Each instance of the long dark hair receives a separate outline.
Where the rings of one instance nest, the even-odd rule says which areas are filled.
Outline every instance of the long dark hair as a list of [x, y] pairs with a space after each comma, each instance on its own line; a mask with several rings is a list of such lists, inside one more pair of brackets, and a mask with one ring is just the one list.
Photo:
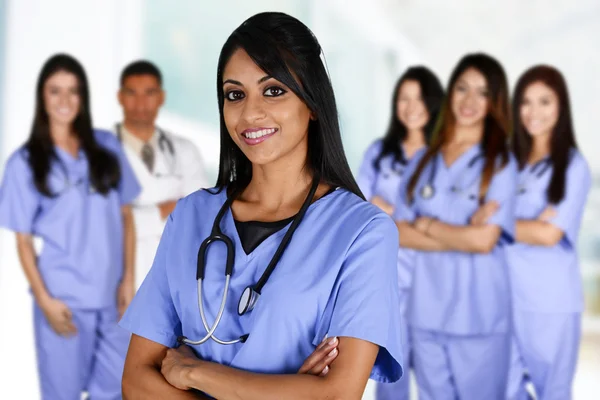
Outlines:
[[218, 61], [217, 80], [217, 90], [220, 119], [220, 161], [217, 185], [221, 189], [227, 185], [230, 191], [239, 191], [248, 185], [252, 177], [252, 164], [231, 138], [227, 130], [224, 119], [223, 71], [232, 54], [238, 49], [243, 49], [265, 73], [284, 84], [300, 98], [312, 112], [316, 118], [309, 121], [307, 167], [325, 182], [335, 187], [342, 187], [365, 199], [353, 177], [343, 149], [334, 94], [332, 86], [320, 56], [322, 50], [315, 36], [301, 21], [283, 13], [267, 12], [252, 16], [238, 27], [229, 37], [223, 47]]
[[408, 197], [412, 202], [414, 190], [420, 175], [429, 161], [433, 158], [452, 137], [456, 122], [451, 107], [454, 87], [458, 79], [466, 70], [473, 68], [480, 72], [486, 79], [489, 104], [484, 123], [484, 133], [481, 145], [484, 154], [485, 160], [479, 192], [479, 202], [484, 200], [492, 178], [496, 170], [498, 157], [501, 157], [501, 169], [507, 164], [509, 159], [509, 153], [508, 142], [511, 124], [507, 81], [505, 73], [500, 63], [490, 56], [482, 53], [477, 53], [464, 56], [455, 68], [450, 78], [446, 99], [444, 103], [440, 117], [439, 129], [436, 133], [433, 142], [420, 161], [408, 185]]
[[405, 165], [407, 162], [401, 143], [407, 138], [407, 129], [397, 116], [397, 106], [401, 85], [407, 81], [416, 81], [420, 87], [422, 99], [429, 115], [429, 119], [423, 129], [426, 143], [429, 144], [431, 139], [444, 96], [444, 90], [439, 80], [433, 72], [424, 66], [415, 66], [408, 69], [398, 80], [394, 88], [391, 110], [391, 116], [387, 132], [382, 141], [382, 146], [380, 154], [375, 159], [373, 163], [376, 170], [379, 170], [381, 160], [387, 155], [392, 154], [395, 161]]
[[78, 83], [78, 92], [80, 99], [80, 108], [77, 116], [73, 122], [72, 130], [78, 137], [80, 145], [88, 160], [90, 181], [97, 192], [105, 194], [112, 188], [116, 188], [120, 179], [120, 169], [116, 157], [97, 144], [94, 135], [90, 113], [89, 89], [85, 72], [80, 63], [74, 58], [65, 54], [57, 54], [48, 59], [42, 68], [37, 83], [35, 113], [29, 137], [25, 145], [28, 155], [28, 162], [33, 172], [35, 186], [40, 193], [49, 197], [55, 196], [48, 187], [47, 178], [50, 171], [52, 162], [61, 162], [55, 151], [50, 131], [49, 117], [46, 111], [44, 96], [44, 87], [47, 80], [54, 74], [60, 71], [65, 71], [76, 76]]
[[559, 105], [559, 115], [558, 120], [551, 133], [550, 146], [550, 162], [553, 168], [552, 175], [547, 191], [547, 198], [549, 203], [557, 204], [564, 198], [566, 177], [566, 172], [570, 159], [570, 151], [577, 148], [576, 140], [572, 122], [570, 104], [567, 86], [564, 78], [558, 70], [550, 66], [540, 65], [529, 69], [520, 77], [516, 86], [513, 99], [513, 112], [515, 116], [513, 150], [520, 169], [525, 167], [532, 149], [532, 138], [527, 132], [522, 122], [520, 114], [520, 108], [523, 102], [525, 90], [533, 83], [540, 82], [549, 87], [558, 97]]

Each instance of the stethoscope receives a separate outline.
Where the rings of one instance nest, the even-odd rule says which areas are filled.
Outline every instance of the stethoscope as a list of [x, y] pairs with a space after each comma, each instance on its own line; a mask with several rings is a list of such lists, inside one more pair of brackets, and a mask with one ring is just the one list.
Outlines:
[[[211, 339], [220, 344], [225, 345], [243, 343], [248, 339], [249, 334], [243, 335], [236, 339], [224, 341], [216, 337], [214, 333], [221, 321], [227, 301], [231, 277], [234, 267], [235, 248], [232, 240], [220, 230], [220, 223], [225, 213], [230, 207], [235, 197], [235, 192], [225, 200], [214, 221], [210, 236], [203, 241], [199, 249], [197, 259], [197, 269], [196, 273], [198, 297], [198, 306], [203, 326], [207, 333], [203, 338], [197, 341], [190, 340], [184, 336], [177, 337], [178, 342], [190, 345], [200, 345]], [[207, 250], [210, 244], [221, 241], [226, 245], [227, 252], [225, 272], [225, 285], [219, 310], [212, 326], [208, 324], [203, 303], [202, 288], [205, 275]], [[253, 310], [260, 296], [261, 292], [282, 256], [284, 251], [305, 214], [315, 195], [320, 179], [315, 177], [308, 195], [282, 240], [266, 269], [256, 284], [247, 286], [244, 290], [238, 302], [238, 315], [242, 316]]]
[[543, 175], [548, 169], [551, 165], [550, 159], [548, 157], [537, 162], [531, 167], [529, 172], [527, 176], [521, 184], [520, 182], [517, 193], [521, 195], [525, 194], [530, 186], [530, 184], [532, 179], [540, 179]]
[[[63, 172], [64, 180], [64, 185], [57, 193], [52, 193], [52, 197], [56, 198], [61, 196], [71, 189], [71, 188], [75, 188], [81, 186], [85, 183], [86, 179], [81, 177], [74, 181], [70, 178], [66, 167], [61, 161], [59, 163]], [[89, 182], [87, 190], [87, 194], [89, 195], [93, 194], [97, 192], [95, 187]], [[50, 174], [53, 175], [53, 173]]]
[[403, 164], [397, 161], [393, 161], [389, 171], [383, 171], [382, 175], [384, 179], [388, 179], [393, 176], [397, 177], [401, 177], [403, 176], [405, 164]]
[[[159, 177], [172, 176], [179, 177], [179, 175], [175, 174], [175, 148], [172, 140], [168, 138], [165, 132], [161, 128], [157, 127], [156, 128], [158, 135], [158, 143], [161, 153], [166, 154], [167, 152], [164, 150], [168, 150], [168, 157], [169, 170], [169, 174], [166, 175], [158, 173], [153, 173], [154, 176]], [[115, 129], [118, 140], [122, 143], [122, 124], [118, 122], [115, 126]]]
[[[430, 199], [436, 194], [436, 190], [433, 184], [437, 173], [437, 163], [440, 162], [436, 159], [433, 159], [433, 164], [430, 169], [427, 183], [421, 188], [420, 192], [420, 196], [425, 199]], [[456, 180], [451, 187], [450, 190], [453, 193], [462, 194], [464, 190], [458, 183], [462, 182], [464, 176], [468, 169], [472, 168], [478, 160], [483, 158], [483, 154], [479, 153], [472, 157], [467, 166], [467, 170], [463, 171], [462, 173]], [[468, 199], [474, 200], [476, 199], [476, 195], [470, 195]]]

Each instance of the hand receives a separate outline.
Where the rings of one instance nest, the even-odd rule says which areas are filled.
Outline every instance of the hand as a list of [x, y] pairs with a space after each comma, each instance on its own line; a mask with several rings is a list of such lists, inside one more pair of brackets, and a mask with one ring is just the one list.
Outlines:
[[388, 215], [392, 215], [394, 210], [394, 206], [388, 203], [380, 197], [379, 196], [375, 196], [371, 199], [371, 203], [378, 207], [382, 210]]
[[199, 364], [200, 360], [196, 356], [192, 349], [186, 345], [181, 345], [180, 347], [168, 349], [166, 355], [161, 364], [161, 372], [169, 384], [178, 389], [183, 390], [188, 390], [192, 388], [188, 381], [188, 372]]
[[135, 294], [135, 289], [134, 280], [131, 278], [126, 278], [121, 281], [118, 290], [117, 297], [117, 301], [119, 316], [122, 317], [133, 298]]
[[551, 206], [547, 206], [538, 217], [538, 220], [547, 222], [553, 219], [557, 214], [556, 209]]
[[172, 213], [176, 205], [177, 201], [173, 200], [172, 200], [161, 203], [159, 203], [158, 206], [160, 211], [161, 217], [164, 220]]
[[470, 220], [470, 224], [475, 226], [478, 225], [484, 225], [488, 222], [489, 218], [495, 214], [499, 207], [499, 204], [495, 201], [489, 201], [482, 205], [481, 205], [471, 217]]
[[52, 298], [49, 298], [39, 303], [39, 305], [52, 329], [58, 334], [65, 337], [73, 336], [78, 332], [74, 324], [72, 313], [68, 306], [60, 300]]
[[427, 217], [418, 217], [413, 224], [414, 228], [422, 233], [426, 234], [429, 229], [429, 228], [433, 221], [433, 218]]
[[332, 338], [325, 338], [313, 352], [304, 362], [297, 374], [308, 374], [318, 376], [325, 376], [329, 371], [329, 366], [336, 358], [339, 352], [337, 347], [339, 342], [336, 336]]

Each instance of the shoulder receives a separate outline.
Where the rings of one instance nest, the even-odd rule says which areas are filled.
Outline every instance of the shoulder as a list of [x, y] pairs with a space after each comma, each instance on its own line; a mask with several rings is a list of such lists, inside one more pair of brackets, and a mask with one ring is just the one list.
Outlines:
[[506, 163], [500, 155], [497, 159], [497, 163], [496, 174], [510, 174], [517, 175], [518, 167], [517, 161], [513, 153], [509, 151]]
[[17, 171], [20, 172], [24, 170], [29, 170], [29, 153], [24, 145], [14, 151], [9, 157], [5, 165], [6, 172], [13, 172]]
[[587, 181], [591, 180], [591, 171], [589, 165], [587, 161], [580, 151], [574, 148], [571, 151], [569, 163], [567, 171], [568, 175], [571, 175], [578, 179], [581, 179]]
[[[363, 200], [355, 194], [344, 189], [338, 189], [337, 192], [325, 211], [324, 214], [328, 214], [325, 219], [331, 219], [330, 227], [337, 226], [345, 232], [350, 234], [355, 239], [369, 231], [373, 230], [384, 233], [384, 237], [391, 237], [396, 245], [398, 242], [398, 232], [394, 222], [390, 217], [380, 209], [369, 202]], [[333, 221], [338, 221], [337, 225]]]
[[365, 153], [365, 156], [373, 158], [380, 154], [383, 148], [383, 141], [382, 139], [378, 139], [369, 145]]
[[121, 144], [115, 134], [107, 130], [99, 129], [94, 129], [94, 136], [97, 143], [102, 146], [110, 150], [115, 151], [119, 150], [121, 148]]
[[210, 216], [215, 215], [226, 200], [227, 196], [226, 187], [221, 190], [217, 187], [198, 190], [184, 197], [178, 201], [173, 216], [175, 220], [180, 219], [186, 221], [192, 214], [201, 220], [203, 215]]

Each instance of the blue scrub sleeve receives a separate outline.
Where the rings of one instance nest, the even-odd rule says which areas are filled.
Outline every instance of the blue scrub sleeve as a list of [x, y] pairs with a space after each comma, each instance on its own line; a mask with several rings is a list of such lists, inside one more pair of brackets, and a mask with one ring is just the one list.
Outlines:
[[367, 225], [357, 237], [349, 249], [333, 289], [321, 321], [319, 322], [313, 343], [316, 347], [326, 335], [330, 337], [351, 337], [374, 343], [380, 347], [376, 361], [371, 373], [371, 378], [381, 382], [393, 382], [398, 380], [403, 373], [402, 362], [401, 313], [399, 307], [399, 291], [397, 283], [397, 270], [398, 232], [390, 217], [378, 216]]
[[131, 204], [135, 198], [141, 193], [141, 187], [130, 164], [122, 147], [119, 142], [119, 145], [115, 151], [121, 170], [121, 178], [118, 189], [121, 205]]
[[373, 166], [374, 161], [380, 153], [382, 148], [382, 144], [381, 141], [376, 141], [366, 151], [356, 179], [361, 190], [368, 202], [374, 197], [374, 189], [378, 171], [376, 170], [374, 164]]
[[166, 270], [169, 248], [173, 236], [174, 224], [173, 213], [167, 220], [165, 229], [161, 238], [153, 264], [148, 274], [134, 298], [127, 309], [119, 324], [123, 328], [137, 335], [168, 347], [175, 347], [178, 338], [182, 333], [180, 321], [171, 298]]
[[497, 202], [499, 207], [495, 214], [489, 219], [488, 224], [496, 225], [500, 227], [502, 231], [501, 238], [501, 243], [509, 244], [514, 241], [516, 225], [516, 219], [515, 215], [516, 209], [517, 173], [517, 165], [514, 157], [510, 156], [508, 163], [492, 177], [486, 198], [486, 202], [493, 201]]
[[549, 222], [561, 229], [564, 233], [564, 239], [567, 245], [575, 247], [578, 237], [579, 230], [588, 194], [590, 190], [592, 181], [589, 167], [583, 157], [578, 154], [571, 161], [566, 173], [565, 192], [563, 199], [556, 207], [557, 215]]
[[[414, 201], [409, 203], [408, 198], [407, 187], [419, 163], [426, 151], [424, 149], [420, 150], [411, 158], [406, 167], [403, 174], [404, 178], [401, 183], [398, 190], [397, 199], [395, 203], [395, 208], [392, 217], [396, 222], [405, 221], [411, 223], [415, 220], [417, 216], [416, 209], [414, 205]], [[421, 174], [422, 175], [426, 174], [426, 167]], [[415, 197], [417, 190], [416, 188], [412, 198]]]
[[19, 150], [11, 156], [7, 162], [2, 183], [0, 187], [0, 225], [14, 232], [32, 234], [34, 219], [39, 209], [41, 199], [41, 195], [35, 187], [33, 179], [33, 175], [27, 160], [27, 156], [25, 150]]

